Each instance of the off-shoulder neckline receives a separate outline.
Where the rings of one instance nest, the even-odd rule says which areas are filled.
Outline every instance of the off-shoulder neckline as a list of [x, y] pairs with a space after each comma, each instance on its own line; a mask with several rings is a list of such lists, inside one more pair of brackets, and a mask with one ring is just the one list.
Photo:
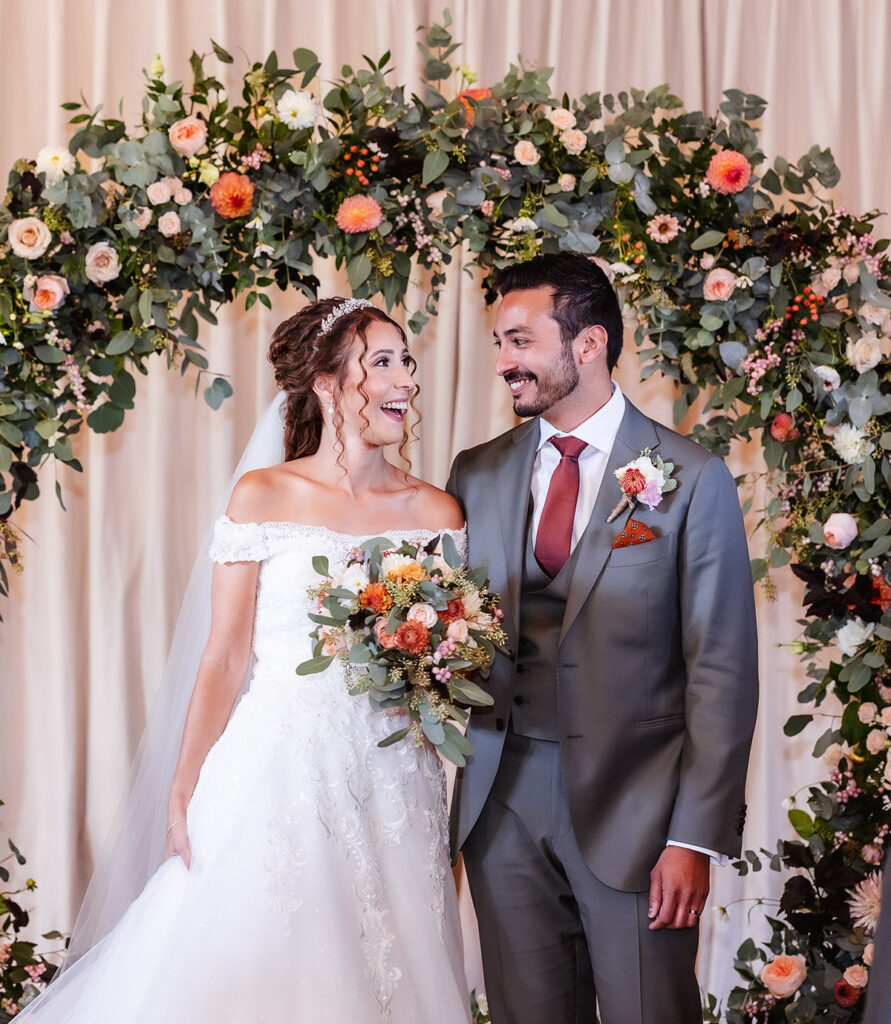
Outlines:
[[239, 522], [232, 520], [225, 514], [218, 518], [234, 526], [275, 527], [291, 528], [298, 531], [317, 534], [321, 533], [334, 537], [354, 541], [359, 541], [395, 534], [402, 536], [417, 536], [422, 535], [433, 537], [446, 533], [454, 535], [466, 532], [466, 525], [459, 528], [445, 528], [434, 530], [420, 527], [400, 528], [393, 528], [369, 533], [353, 534], [333, 530], [321, 524], [306, 524], [293, 521], [271, 520], [260, 522], [253, 521]]

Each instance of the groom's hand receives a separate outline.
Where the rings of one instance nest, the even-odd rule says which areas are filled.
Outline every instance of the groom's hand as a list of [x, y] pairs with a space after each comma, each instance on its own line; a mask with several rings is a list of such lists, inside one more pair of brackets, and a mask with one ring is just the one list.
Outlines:
[[710, 888], [710, 865], [708, 855], [697, 851], [675, 846], [668, 846], [664, 850], [651, 873], [649, 905], [650, 930], [687, 928], [697, 925]]

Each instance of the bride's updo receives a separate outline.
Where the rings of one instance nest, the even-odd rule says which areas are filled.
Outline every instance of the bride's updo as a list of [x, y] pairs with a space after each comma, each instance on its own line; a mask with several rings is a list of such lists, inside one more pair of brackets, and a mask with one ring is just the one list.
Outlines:
[[[322, 411], [319, 399], [313, 389], [313, 384], [319, 375], [331, 375], [340, 390], [348, 374], [354, 339], [358, 338], [367, 352], [366, 330], [375, 321], [391, 325], [399, 332], [404, 344], [406, 337], [402, 327], [376, 306], [364, 306], [340, 315], [323, 334], [322, 321], [347, 300], [339, 296], [313, 302], [277, 326], [268, 353], [278, 388], [287, 394], [284, 437], [286, 461], [314, 454], [319, 448], [323, 424]], [[335, 425], [338, 434], [343, 415], [338, 411], [335, 415]]]

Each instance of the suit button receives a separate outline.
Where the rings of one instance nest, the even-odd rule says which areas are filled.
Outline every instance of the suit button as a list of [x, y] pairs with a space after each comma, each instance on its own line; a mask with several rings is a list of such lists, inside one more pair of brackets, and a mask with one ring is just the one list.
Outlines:
[[500, 718], [497, 718], [495, 723], [497, 731], [503, 731], [505, 727], [504, 719]]
[[513, 699], [515, 704], [519, 706], [522, 705], [526, 702], [524, 697], [520, 696], [521, 695], [516, 695]]

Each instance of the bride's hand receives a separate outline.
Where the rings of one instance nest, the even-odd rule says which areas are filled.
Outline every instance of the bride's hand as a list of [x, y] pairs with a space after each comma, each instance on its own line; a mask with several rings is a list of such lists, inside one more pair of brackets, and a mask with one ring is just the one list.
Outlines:
[[188, 870], [191, 866], [191, 850], [185, 821], [178, 821], [168, 830], [166, 841], [166, 859], [179, 854]]

